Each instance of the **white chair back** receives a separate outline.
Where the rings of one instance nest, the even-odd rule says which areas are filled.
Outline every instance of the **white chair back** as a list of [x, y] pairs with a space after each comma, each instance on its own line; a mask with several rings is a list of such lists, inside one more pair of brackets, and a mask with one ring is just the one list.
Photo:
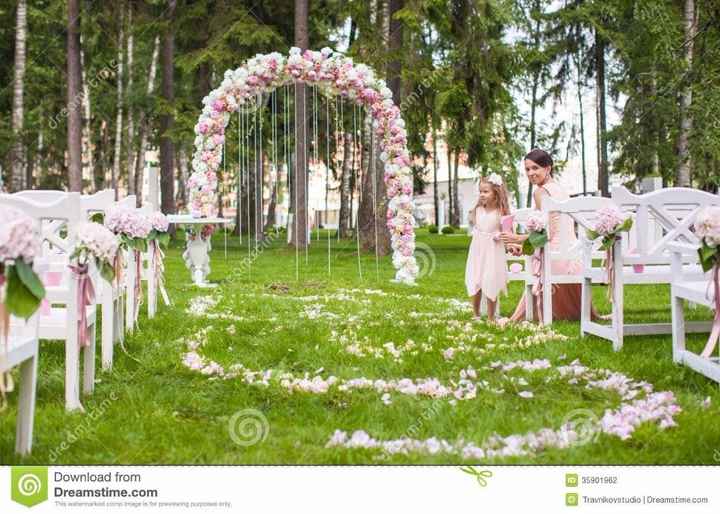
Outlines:
[[663, 264], [669, 263], [670, 257], [669, 243], [699, 244], [699, 240], [691, 230], [698, 213], [706, 206], [720, 206], [720, 196], [696, 189], [686, 188], [667, 188], [649, 193], [638, 195], [632, 193], [624, 187], [619, 186], [612, 189], [612, 200], [622, 210], [633, 214], [635, 218], [633, 231], [629, 234], [623, 234], [623, 252], [631, 258], [643, 261], [648, 264], [656, 263]]

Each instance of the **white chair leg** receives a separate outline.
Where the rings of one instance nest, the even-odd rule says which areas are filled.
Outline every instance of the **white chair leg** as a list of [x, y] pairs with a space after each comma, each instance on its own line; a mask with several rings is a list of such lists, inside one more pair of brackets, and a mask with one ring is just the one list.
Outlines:
[[614, 255], [612, 299], [613, 299], [612, 313], [613, 323], [613, 334], [615, 338], [613, 342], [613, 348], [616, 352], [622, 349], [624, 342], [624, 291], [623, 276], [622, 272], [623, 264], [620, 244], [616, 243], [613, 249]]
[[89, 345], [83, 349], [83, 355], [84, 359], [83, 368], [83, 393], [88, 394], [92, 393], [94, 389], [95, 375], [95, 363], [96, 343], [95, 339], [96, 333], [95, 325], [94, 323], [87, 328]]
[[532, 293], [532, 284], [526, 283], [525, 286], [525, 297], [526, 299], [525, 306], [526, 311], [525, 316], [526, 321], [534, 321], [534, 297]]
[[148, 318], [152, 318], [156, 315], [157, 309], [157, 286], [156, 279], [154, 271], [154, 264], [151, 251], [151, 256], [148, 262], [149, 267], [148, 270], [148, 278], [147, 282], [148, 286], [148, 296], [147, 300], [148, 304]]
[[65, 398], [66, 410], [70, 411], [79, 409], [82, 410], [82, 406], [80, 401], [79, 386], [79, 350], [77, 336], [77, 332], [73, 330], [69, 330], [70, 335], [65, 343]]
[[580, 332], [581, 337], [585, 337], [584, 325], [592, 321], [591, 307], [592, 303], [592, 282], [590, 278], [584, 276], [583, 280], [581, 294], [581, 309]]
[[135, 283], [136, 267], [134, 251], [130, 251], [128, 255], [128, 265], [126, 279], [126, 297], [125, 320], [126, 331], [130, 333], [134, 332], [134, 325], [135, 315], [134, 311], [135, 307]]
[[673, 361], [680, 364], [682, 352], [685, 351], [685, 327], [684, 306], [684, 302], [682, 298], [675, 296], [673, 289], [671, 287], [671, 303], [672, 325], [673, 360]]
[[101, 347], [102, 369], [107, 370], [112, 369], [113, 351], [116, 329], [116, 318], [114, 310], [114, 303], [112, 297], [111, 287], [104, 296], [102, 303], [101, 336]]
[[543, 260], [543, 287], [542, 291], [543, 305], [543, 312], [538, 314], [542, 317], [542, 323], [545, 325], [551, 325], [553, 317], [552, 308], [553, 308], [552, 301], [552, 279], [551, 256], [549, 249], [549, 245], [546, 245], [545, 250], [545, 257]]
[[16, 425], [16, 452], [21, 455], [25, 455], [29, 454], [32, 448], [37, 377], [38, 355], [37, 350], [33, 357], [23, 362], [20, 367], [20, 380], [18, 402], [18, 409]]

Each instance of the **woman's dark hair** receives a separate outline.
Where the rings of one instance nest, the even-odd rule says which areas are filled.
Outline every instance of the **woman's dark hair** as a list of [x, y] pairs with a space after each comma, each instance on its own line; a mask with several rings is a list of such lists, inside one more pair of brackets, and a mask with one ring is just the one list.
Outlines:
[[534, 162], [538, 165], [542, 167], [550, 167], [552, 174], [553, 161], [551, 155], [547, 152], [539, 148], [535, 148], [530, 151], [524, 158], [526, 160], [530, 160]]

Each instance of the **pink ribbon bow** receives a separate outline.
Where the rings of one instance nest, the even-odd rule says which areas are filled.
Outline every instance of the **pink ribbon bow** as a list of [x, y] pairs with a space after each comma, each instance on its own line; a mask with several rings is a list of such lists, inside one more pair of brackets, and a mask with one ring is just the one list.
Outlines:
[[715, 264], [713, 269], [712, 284], [714, 291], [714, 295], [715, 313], [712, 327], [710, 335], [701, 356], [705, 358], [709, 358], [717, 344], [720, 337], [720, 264]]
[[156, 283], [166, 306], [170, 305], [169, 297], [164, 284], [164, 254], [157, 241], [152, 241], [153, 249], [152, 257], [153, 261], [153, 267]]
[[535, 299], [535, 306], [537, 310], [537, 315], [542, 316], [542, 297], [544, 277], [544, 248], [538, 248], [532, 255], [531, 260], [532, 274], [536, 279], [531, 291]]
[[87, 307], [94, 304], [95, 298], [95, 294], [93, 285], [88, 272], [88, 264], [69, 266], [78, 280], [77, 289], [77, 302], [79, 314], [78, 327], [78, 341], [80, 347], [86, 347], [90, 345], [87, 333]]

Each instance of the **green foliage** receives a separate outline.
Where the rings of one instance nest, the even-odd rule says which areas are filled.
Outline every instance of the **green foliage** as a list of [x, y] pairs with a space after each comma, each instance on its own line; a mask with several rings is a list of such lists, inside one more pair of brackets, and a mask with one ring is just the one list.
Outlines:
[[531, 255], [537, 250], [543, 247], [547, 243], [548, 239], [547, 230], [543, 230], [541, 231], [534, 231], [529, 233], [528, 236], [523, 243], [522, 249], [523, 255]]
[[447, 225], [441, 229], [441, 233], [446, 235], [455, 233], [455, 229], [453, 226]]
[[430, 234], [438, 234], [439, 230], [437, 225], [431, 224], [432, 225], [428, 225], [427, 229]]
[[20, 258], [11, 265], [5, 264], [4, 269], [5, 276], [7, 283], [7, 291], [6, 306], [9, 313], [16, 316], [27, 319], [36, 311], [41, 301], [45, 296], [45, 289], [42, 283], [33, 270], [33, 268]]

